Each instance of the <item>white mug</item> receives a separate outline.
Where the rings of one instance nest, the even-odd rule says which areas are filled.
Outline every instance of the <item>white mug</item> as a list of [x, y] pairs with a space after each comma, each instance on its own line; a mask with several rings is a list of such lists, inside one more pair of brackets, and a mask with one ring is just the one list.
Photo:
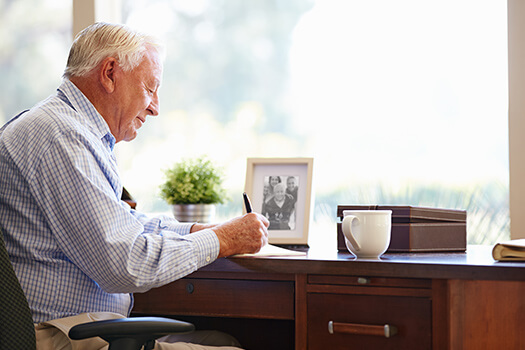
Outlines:
[[343, 216], [342, 229], [348, 250], [358, 258], [364, 258], [377, 259], [388, 249], [391, 238], [391, 210], [343, 210]]

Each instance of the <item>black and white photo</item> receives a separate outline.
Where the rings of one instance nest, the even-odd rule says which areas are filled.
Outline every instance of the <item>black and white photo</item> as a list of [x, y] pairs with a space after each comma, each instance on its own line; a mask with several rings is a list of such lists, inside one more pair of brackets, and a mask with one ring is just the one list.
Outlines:
[[296, 214], [295, 212], [298, 195], [298, 184], [299, 176], [289, 175], [271, 175], [265, 177], [263, 185], [263, 200], [261, 208], [261, 212], [270, 222], [269, 230], [291, 230], [295, 229], [296, 223]]
[[245, 189], [252, 199], [253, 208], [269, 219], [269, 242], [280, 244], [307, 244], [308, 231], [311, 207], [312, 170], [313, 164], [313, 158], [248, 158], [247, 175]]

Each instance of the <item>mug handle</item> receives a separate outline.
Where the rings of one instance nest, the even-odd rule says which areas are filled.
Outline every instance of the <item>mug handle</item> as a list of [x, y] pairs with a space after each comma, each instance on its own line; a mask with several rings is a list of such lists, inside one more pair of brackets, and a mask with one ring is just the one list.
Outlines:
[[344, 217], [342, 225], [342, 230], [344, 235], [349, 241], [352, 245], [357, 252], [361, 249], [351, 230], [351, 227], [354, 220], [358, 220], [359, 221], [358, 217], [351, 215], [349, 215]]

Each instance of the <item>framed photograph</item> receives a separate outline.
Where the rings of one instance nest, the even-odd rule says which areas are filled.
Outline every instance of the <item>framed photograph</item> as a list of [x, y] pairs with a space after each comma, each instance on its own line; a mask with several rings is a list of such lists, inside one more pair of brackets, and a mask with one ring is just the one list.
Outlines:
[[312, 186], [313, 158], [248, 158], [246, 175], [245, 192], [250, 196], [253, 210], [267, 217], [270, 222], [269, 231], [269, 243], [287, 245], [307, 245], [310, 216], [312, 209]]

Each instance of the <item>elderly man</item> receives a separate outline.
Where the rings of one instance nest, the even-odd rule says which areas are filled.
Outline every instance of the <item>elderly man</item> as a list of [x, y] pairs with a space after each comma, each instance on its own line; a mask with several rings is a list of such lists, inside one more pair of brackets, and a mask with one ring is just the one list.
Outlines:
[[217, 258], [239, 253], [254, 253], [267, 243], [268, 221], [259, 214], [251, 213], [217, 225], [183, 224], [170, 217], [149, 217], [132, 209], [120, 199], [123, 188], [119, 176], [113, 149], [116, 142], [133, 140], [148, 117], [160, 114], [158, 93], [162, 75], [161, 48], [154, 39], [120, 25], [97, 23], [87, 28], [79, 34], [72, 45], [63, 81], [56, 94], [10, 120], [0, 131], [0, 224], [13, 265], [29, 302], [35, 323], [41, 323], [37, 328], [37, 339], [41, 345], [46, 341], [57, 342], [61, 334], [51, 334], [44, 322], [67, 317], [68, 323], [83, 322], [85, 317], [107, 318], [128, 316], [132, 306], [132, 292], [141, 292], [172, 282], [212, 262]]

